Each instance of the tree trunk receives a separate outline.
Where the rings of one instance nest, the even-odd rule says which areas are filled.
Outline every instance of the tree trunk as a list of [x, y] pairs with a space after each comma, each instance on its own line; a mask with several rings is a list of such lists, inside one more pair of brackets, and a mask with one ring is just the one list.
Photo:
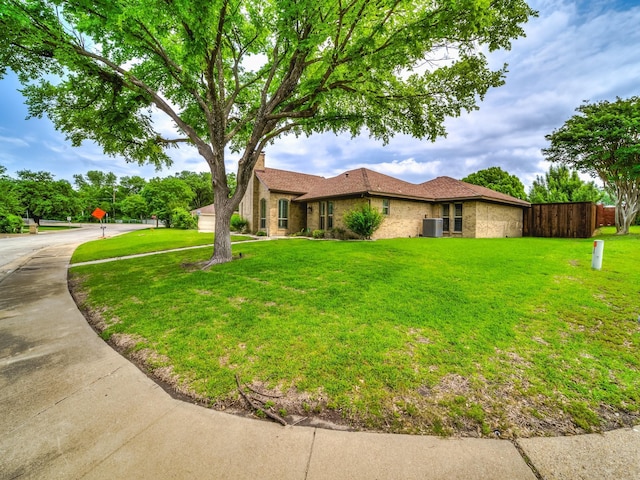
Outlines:
[[628, 182], [622, 185], [617, 185], [616, 192], [617, 201], [616, 204], [616, 235], [627, 235], [631, 225], [634, 221], [640, 207], [640, 189], [638, 184], [634, 182]]
[[215, 214], [215, 231], [214, 248], [212, 256], [204, 268], [207, 268], [213, 265], [225, 263], [232, 261], [232, 252], [230, 236], [230, 220], [234, 210], [234, 206], [232, 200], [216, 193], [214, 198]]

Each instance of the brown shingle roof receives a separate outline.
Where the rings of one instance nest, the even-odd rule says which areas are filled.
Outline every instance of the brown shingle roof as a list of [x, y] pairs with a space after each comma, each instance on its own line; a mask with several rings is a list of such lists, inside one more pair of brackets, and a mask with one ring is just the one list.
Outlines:
[[430, 201], [448, 201], [478, 199], [493, 201], [515, 205], [528, 206], [528, 202], [482, 187], [444, 176], [417, 185], [364, 168], [354, 169], [331, 178], [269, 168], [262, 170], [256, 170], [255, 173], [259, 179], [269, 190], [297, 194], [301, 195], [295, 201], [311, 201], [329, 198], [365, 195], [374, 195]]
[[450, 177], [443, 176], [423, 183], [419, 185], [423, 190], [425, 196], [429, 196], [439, 201], [445, 201], [471, 199], [480, 199], [497, 201], [502, 203], [506, 203], [524, 206], [530, 206], [529, 202], [490, 189], [485, 187], [475, 185], [457, 180]]
[[209, 204], [211, 205], [201, 206], [200, 208], [192, 210], [191, 213], [193, 215], [197, 214], [198, 210], [201, 214], [215, 214], [215, 209], [214, 204]]
[[359, 168], [319, 182], [304, 195], [295, 200], [308, 201], [326, 198], [363, 195], [382, 195], [386, 196], [427, 200], [434, 200], [426, 197], [419, 186], [364, 168]]
[[259, 179], [269, 190], [290, 193], [304, 194], [310, 190], [318, 183], [325, 180], [324, 177], [294, 172], [269, 168], [262, 170], [256, 170], [255, 173]]

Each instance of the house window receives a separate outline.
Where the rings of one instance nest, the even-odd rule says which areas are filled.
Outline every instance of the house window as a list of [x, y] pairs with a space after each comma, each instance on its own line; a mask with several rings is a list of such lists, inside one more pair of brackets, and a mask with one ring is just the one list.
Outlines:
[[278, 228], [284, 229], [288, 229], [288, 222], [289, 204], [288, 200], [284, 199], [280, 199], [278, 203]]
[[319, 226], [320, 230], [324, 230], [326, 226], [326, 202], [320, 202], [319, 207], [320, 207], [319, 212], [319, 213], [320, 219], [319, 217], [320, 222]]
[[447, 232], [450, 231], [450, 208], [449, 204], [443, 204], [442, 207], [443, 229], [443, 231]]
[[333, 213], [334, 207], [333, 202], [328, 202], [327, 205], [327, 228], [332, 230], [333, 226]]
[[454, 205], [454, 231], [457, 232], [462, 232], [462, 206], [464, 206], [460, 203]]
[[266, 198], [265, 200], [264, 198], [260, 200], [260, 222], [259, 220], [260, 229], [266, 229], [266, 212], [267, 208], [266, 203]]
[[388, 199], [383, 199], [382, 202], [382, 213], [385, 215], [389, 215], [390, 213], [390, 200]]

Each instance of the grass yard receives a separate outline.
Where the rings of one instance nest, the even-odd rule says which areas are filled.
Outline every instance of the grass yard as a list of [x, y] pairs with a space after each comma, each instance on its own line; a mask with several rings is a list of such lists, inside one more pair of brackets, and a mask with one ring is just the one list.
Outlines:
[[[77, 263], [136, 254], [154, 252], [171, 249], [213, 244], [214, 238], [213, 233], [201, 233], [195, 230], [187, 230], [160, 228], [158, 229], [150, 228], [131, 232], [126, 234], [85, 243], [79, 246], [72, 256], [71, 263]], [[235, 235], [231, 237], [232, 242], [249, 240], [251, 237]]]
[[[605, 236], [603, 269], [597, 272], [590, 269], [593, 240], [549, 239], [404, 239], [358, 242], [279, 240], [234, 245], [234, 254], [243, 253], [243, 259], [202, 271], [195, 264], [209, 258], [209, 250], [195, 250], [71, 268], [70, 281], [82, 306], [89, 311], [105, 337], [142, 362], [155, 375], [214, 408], [237, 409], [246, 407], [236, 386], [236, 374], [252, 396], [278, 415], [319, 417], [361, 428], [393, 432], [513, 437], [518, 436], [569, 434], [601, 430], [640, 423], [640, 231], [626, 237]], [[146, 232], [151, 238], [165, 231]]]

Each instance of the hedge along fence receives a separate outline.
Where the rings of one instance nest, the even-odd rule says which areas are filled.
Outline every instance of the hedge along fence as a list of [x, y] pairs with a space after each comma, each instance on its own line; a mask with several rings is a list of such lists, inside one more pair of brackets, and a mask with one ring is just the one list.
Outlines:
[[585, 238], [592, 237], [598, 226], [597, 207], [593, 202], [576, 202], [572, 203], [532, 204], [530, 208], [525, 208], [523, 214], [523, 236], [540, 237]]

